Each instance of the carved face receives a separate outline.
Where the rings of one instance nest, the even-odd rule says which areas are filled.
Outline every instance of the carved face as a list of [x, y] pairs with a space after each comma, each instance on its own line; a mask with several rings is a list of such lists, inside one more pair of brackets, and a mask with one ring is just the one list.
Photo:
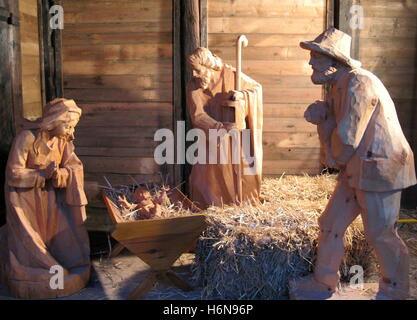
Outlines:
[[199, 65], [193, 68], [193, 76], [199, 84], [201, 88], [206, 89], [209, 85], [212, 79], [213, 75], [213, 71], [212, 69], [202, 65]]
[[318, 53], [314, 51], [310, 51], [310, 59], [309, 64], [312, 66], [313, 72], [311, 79], [314, 84], [324, 84], [330, 82], [334, 77], [336, 70], [335, 63], [334, 59], [323, 54]]
[[79, 120], [79, 116], [78, 115], [74, 113], [70, 113], [71, 115], [67, 121], [60, 121], [57, 126], [51, 130], [50, 131], [50, 135], [53, 136], [70, 141], [74, 140], [74, 135], [75, 127], [77, 124]]

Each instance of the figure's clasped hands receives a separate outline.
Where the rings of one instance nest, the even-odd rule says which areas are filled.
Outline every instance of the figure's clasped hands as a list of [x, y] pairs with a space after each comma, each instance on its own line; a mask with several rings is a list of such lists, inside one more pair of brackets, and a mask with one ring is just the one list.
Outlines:
[[47, 180], [54, 178], [56, 178], [58, 171], [58, 166], [56, 162], [54, 161], [52, 161], [45, 169], [41, 170], [41, 172], [42, 176]]

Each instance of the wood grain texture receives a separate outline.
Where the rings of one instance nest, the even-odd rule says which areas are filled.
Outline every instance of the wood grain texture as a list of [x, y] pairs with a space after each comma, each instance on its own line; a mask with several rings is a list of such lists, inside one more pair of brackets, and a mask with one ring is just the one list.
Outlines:
[[42, 105], [43, 101], [42, 96], [41, 65], [40, 43], [38, 9], [38, 2], [34, 0], [19, 0], [20, 22], [20, 38], [22, 43], [21, 50], [21, 65], [22, 87], [23, 111], [23, 117], [32, 120], [42, 116]]
[[112, 235], [122, 246], [126, 248], [150, 266], [151, 272], [148, 278], [142, 283], [130, 294], [129, 299], [136, 299], [142, 296], [153, 287], [154, 283], [158, 280], [167, 280], [177, 287], [185, 291], [192, 290], [191, 286], [173, 273], [170, 269], [171, 265], [178, 259], [180, 255], [188, 250], [194, 245], [196, 240], [201, 233], [207, 226], [204, 214], [198, 214], [134, 221], [122, 221], [120, 212], [114, 203], [103, 192], [103, 197], [110, 217], [115, 225], [115, 229]]
[[[173, 98], [173, 83], [172, 60], [173, 55], [172, 10], [172, 1], [158, 0], [122, 0], [118, 1], [90, 0], [79, 1], [63, 0], [65, 15], [65, 28], [63, 32], [63, 65], [65, 96], [74, 99], [84, 111], [76, 131], [76, 149], [85, 167], [85, 177], [87, 182], [104, 184], [103, 175], [118, 184], [134, 183], [130, 177], [142, 181], [160, 181], [160, 167], [154, 162], [153, 153], [156, 144], [153, 140], [154, 132], [160, 128], [172, 128]], [[98, 205], [94, 200], [93, 205]]]
[[112, 234], [113, 237], [155, 270], [167, 270], [177, 258], [190, 247], [206, 226], [204, 215], [189, 215], [169, 218], [153, 219], [120, 223], [116, 224], [116, 229]]
[[[180, 0], [173, 0], [173, 114], [172, 119], [173, 131], [176, 136], [177, 132], [177, 121], [181, 121], [186, 118], [187, 114], [186, 106], [184, 103], [183, 82], [182, 75], [184, 67], [182, 53], [183, 55], [182, 48], [181, 38], [182, 20], [181, 9], [182, 5]], [[171, 176], [171, 183], [174, 185], [179, 185], [183, 180], [183, 166], [179, 164], [174, 164]]]
[[[3, 165], [6, 165], [8, 152], [12, 143], [13, 137], [15, 132], [14, 119], [14, 106], [13, 102], [14, 100], [12, 88], [14, 84], [12, 69], [13, 52], [10, 51], [8, 46], [2, 45], [0, 47], [0, 73], [1, 77], [0, 96], [1, 96], [0, 103], [0, 154]], [[4, 44], [9, 43], [13, 40], [13, 34], [9, 32], [9, 28], [13, 28], [4, 21], [0, 21], [0, 43]], [[8, 1], [0, 1], [0, 13], [4, 18], [8, 17], [9, 12]], [[2, 175], [3, 179], [2, 182], [4, 182], [3, 170]], [[4, 208], [4, 200], [1, 201]], [[2, 187], [0, 187], [1, 191], [3, 191]]]

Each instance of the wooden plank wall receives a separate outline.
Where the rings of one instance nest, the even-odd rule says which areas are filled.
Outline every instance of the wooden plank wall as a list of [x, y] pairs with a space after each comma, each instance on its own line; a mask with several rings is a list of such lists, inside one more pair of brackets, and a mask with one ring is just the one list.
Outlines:
[[[387, 88], [395, 103], [400, 122], [404, 132], [416, 156], [417, 154], [417, 114], [416, 110], [417, 100], [417, 1], [387, 0], [366, 0], [362, 1], [354, 0], [348, 4], [357, 4], [362, 6], [364, 11], [364, 22], [363, 29], [350, 30], [349, 19], [345, 19], [345, 23], [341, 26], [344, 30], [352, 35], [354, 44], [351, 54], [361, 61], [365, 69], [369, 70], [379, 77]], [[417, 204], [417, 188], [405, 193], [406, 202]]]
[[308, 124], [303, 117], [304, 111], [309, 104], [322, 97], [322, 87], [313, 85], [310, 80], [309, 52], [298, 47], [300, 41], [313, 39], [324, 30], [326, 15], [326, 0], [208, 0], [208, 47], [227, 62], [235, 66], [235, 41], [239, 34], [245, 34], [249, 41], [249, 46], [243, 49], [242, 71], [263, 85], [264, 103], [264, 175], [313, 173], [320, 173], [319, 154], [320, 150], [315, 126]]
[[368, 0], [364, 1], [354, 1], [354, 4], [360, 4], [364, 10], [364, 28], [353, 32], [354, 42], [353, 53], [362, 63], [364, 68], [376, 74], [386, 86], [395, 102], [403, 129], [408, 138], [416, 142], [416, 114], [415, 110], [416, 100], [416, 81], [417, 73], [416, 66], [417, 44], [417, 1], [385, 0]]
[[63, 52], [64, 96], [75, 100], [83, 110], [83, 116], [76, 130], [76, 151], [84, 164], [88, 192], [88, 184], [104, 184], [103, 176], [107, 177], [112, 184], [128, 184], [132, 182], [130, 176], [138, 182], [159, 181], [161, 168], [154, 162], [153, 153], [156, 145], [153, 140], [154, 132], [159, 128], [172, 128], [172, 1], [160, 0], [125, 0], [115, 1], [93, 0], [64, 0], [65, 26], [63, 33]]
[[42, 116], [42, 93], [41, 70], [40, 40], [39, 35], [38, 4], [38, 0], [19, 0], [20, 22], [21, 50], [22, 86], [23, 112], [23, 117], [32, 120]]

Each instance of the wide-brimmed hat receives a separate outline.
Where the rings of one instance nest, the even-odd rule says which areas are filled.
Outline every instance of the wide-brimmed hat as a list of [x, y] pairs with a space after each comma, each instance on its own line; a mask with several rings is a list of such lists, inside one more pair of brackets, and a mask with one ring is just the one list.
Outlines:
[[350, 57], [351, 41], [351, 37], [347, 34], [337, 29], [332, 27], [325, 31], [312, 41], [308, 41], [300, 42], [300, 47], [304, 49], [313, 51], [324, 54], [333, 58], [353, 68], [358, 68], [361, 66], [361, 62]]

